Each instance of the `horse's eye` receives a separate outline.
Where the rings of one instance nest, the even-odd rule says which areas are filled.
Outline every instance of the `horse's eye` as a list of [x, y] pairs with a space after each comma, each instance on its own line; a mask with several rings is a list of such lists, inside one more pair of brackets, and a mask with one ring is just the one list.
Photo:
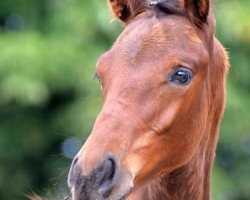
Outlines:
[[192, 71], [186, 68], [180, 68], [178, 69], [174, 72], [174, 73], [171, 78], [171, 81], [177, 83], [177, 84], [186, 85], [190, 82], [193, 76], [193, 73], [191, 72]]
[[100, 83], [100, 79], [97, 73], [95, 72], [93, 76], [93, 79], [97, 79]]

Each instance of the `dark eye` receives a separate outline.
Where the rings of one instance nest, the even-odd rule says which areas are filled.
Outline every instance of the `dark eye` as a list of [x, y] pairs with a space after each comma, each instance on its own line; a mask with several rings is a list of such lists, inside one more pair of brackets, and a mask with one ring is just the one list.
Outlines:
[[192, 80], [193, 76], [193, 75], [192, 71], [186, 68], [180, 68], [178, 69], [174, 72], [174, 73], [171, 78], [171, 81], [177, 83], [177, 84], [186, 85]]
[[95, 72], [93, 76], [94, 81], [96, 78], [100, 83], [100, 79], [96, 72]]

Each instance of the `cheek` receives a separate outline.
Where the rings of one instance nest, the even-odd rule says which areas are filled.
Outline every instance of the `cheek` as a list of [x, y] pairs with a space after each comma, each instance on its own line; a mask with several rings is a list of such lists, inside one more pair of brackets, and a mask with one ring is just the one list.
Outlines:
[[147, 160], [145, 159], [147, 154], [146, 153], [148, 152], [152, 145], [153, 140], [152, 137], [153, 135], [149, 133], [149, 134], [141, 132], [137, 134], [137, 137], [134, 137], [134, 139], [128, 154], [126, 157], [126, 164], [130, 170], [134, 178], [139, 172], [139, 171], [147, 165]]
[[133, 180], [135, 180], [135, 178], [139, 173], [139, 172], [143, 167], [144, 162], [143, 157], [142, 158], [139, 154], [135, 154], [131, 153], [127, 155], [126, 158], [125, 162], [125, 166], [127, 166], [129, 172], [131, 173]]
[[127, 157], [127, 163], [136, 182], [141, 182], [145, 177], [148, 178], [162, 171], [169, 172], [185, 164], [191, 160], [198, 147], [206, 128], [207, 116], [206, 109], [207, 111], [207, 105], [206, 101], [202, 102], [198, 100], [201, 106], [192, 106], [195, 101], [191, 101], [190, 105], [185, 101], [178, 101], [168, 102], [164, 110], [160, 108], [154, 109], [154, 112], [158, 112], [158, 117], [153, 118], [148, 122], [149, 126], [144, 132], [138, 133], [138, 138], [134, 141], [130, 150], [130, 153]]
[[[156, 120], [155, 118], [154, 120], [152, 124], [153, 124], [151, 128], [157, 133], [163, 133], [164, 135], [165, 131], [166, 131], [171, 128], [171, 127], [178, 116], [178, 114], [181, 110], [180, 109], [180, 102], [177, 98], [176, 100], [171, 102], [172, 101], [167, 102], [167, 105], [164, 101], [158, 108], [158, 112]], [[166, 105], [163, 104], [165, 103]]]
[[182, 104], [177, 106], [175, 115], [172, 120], [171, 124], [164, 134], [165, 134], [166, 147], [168, 145], [168, 151], [166, 151], [165, 157], [168, 159], [173, 159], [173, 165], [180, 166], [185, 164], [191, 160], [200, 144], [202, 138], [205, 134], [206, 130], [206, 126], [208, 118], [208, 105], [206, 100], [202, 100], [197, 97], [189, 101], [183, 101]]
[[147, 131], [142, 133], [142, 132], [137, 134], [137, 136], [134, 140], [128, 153], [126, 156], [126, 165], [131, 173], [134, 180], [134, 184], [138, 184], [142, 181], [151, 177], [157, 170], [159, 166], [158, 164], [161, 158], [160, 154], [159, 142], [152, 132], [151, 131]]
[[146, 95], [144, 95], [144, 93], [137, 98], [135, 102], [137, 103], [136, 108], [136, 112], [139, 118], [144, 121], [146, 125], [151, 127], [150, 128], [155, 130], [157, 132], [161, 132], [166, 126], [170, 126], [175, 117], [179, 107], [179, 99], [177, 98], [173, 98], [177, 95], [175, 94], [170, 94], [166, 93], [164, 89], [160, 90], [154, 90], [148, 91]]
[[[159, 135], [149, 132], [143, 134], [148, 135], [153, 135], [152, 139], [146, 143], [142, 143], [146, 140], [142, 137], [138, 139], [138, 145], [137, 142], [133, 143], [131, 149], [126, 157], [126, 165], [133, 176], [135, 185], [139, 184], [143, 182], [147, 179], [149, 179], [162, 172], [166, 172], [169, 173], [175, 169], [180, 167], [188, 162], [192, 157], [195, 151], [194, 146], [190, 145], [190, 139], [189, 141], [180, 133], [166, 133]], [[183, 137], [182, 140], [179, 139]]]
[[[167, 140], [163, 135], [159, 136], [155, 134], [152, 139], [146, 143], [142, 143], [146, 141], [143, 137], [139, 139], [140, 143], [136, 144], [138, 142], [133, 143], [130, 153], [126, 156], [127, 164], [129, 170], [133, 176], [134, 182], [135, 185], [139, 185], [147, 179], [151, 179], [156, 175], [166, 170], [169, 172], [175, 169], [179, 162], [179, 158], [180, 150], [176, 148], [178, 145], [172, 146], [171, 144], [172, 140]], [[151, 135], [153, 134], [148, 132], [144, 135]]]

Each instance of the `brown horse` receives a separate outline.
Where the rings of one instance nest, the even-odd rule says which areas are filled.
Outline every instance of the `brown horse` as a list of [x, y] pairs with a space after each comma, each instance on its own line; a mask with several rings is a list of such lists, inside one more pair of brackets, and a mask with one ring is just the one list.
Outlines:
[[223, 48], [214, 35], [215, 21], [209, 0], [161, 0], [149, 3], [145, 0], [109, 0], [108, 3], [114, 15], [125, 24], [125, 29], [110, 50], [101, 56], [97, 64], [96, 73], [101, 83], [103, 100], [103, 108], [96, 121], [92, 133], [74, 160], [69, 174], [68, 183], [72, 193], [72, 200], [121, 200], [125, 199], [132, 200], [210, 200], [210, 178], [218, 136], [220, 122], [224, 110], [225, 98], [225, 79], [228, 66], [228, 58]]

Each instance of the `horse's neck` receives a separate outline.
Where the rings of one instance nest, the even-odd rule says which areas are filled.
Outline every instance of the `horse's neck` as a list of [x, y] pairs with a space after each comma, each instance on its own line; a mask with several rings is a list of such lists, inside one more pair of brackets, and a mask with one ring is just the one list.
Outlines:
[[189, 163], [174, 171], [169, 174], [164, 174], [147, 183], [143, 186], [135, 191], [130, 195], [128, 199], [131, 200], [143, 199], [144, 200], [210, 200], [210, 176], [211, 168], [213, 161], [214, 157], [214, 153], [209, 150], [204, 149], [204, 145], [202, 148], [203, 143], [196, 153], [193, 158]]

